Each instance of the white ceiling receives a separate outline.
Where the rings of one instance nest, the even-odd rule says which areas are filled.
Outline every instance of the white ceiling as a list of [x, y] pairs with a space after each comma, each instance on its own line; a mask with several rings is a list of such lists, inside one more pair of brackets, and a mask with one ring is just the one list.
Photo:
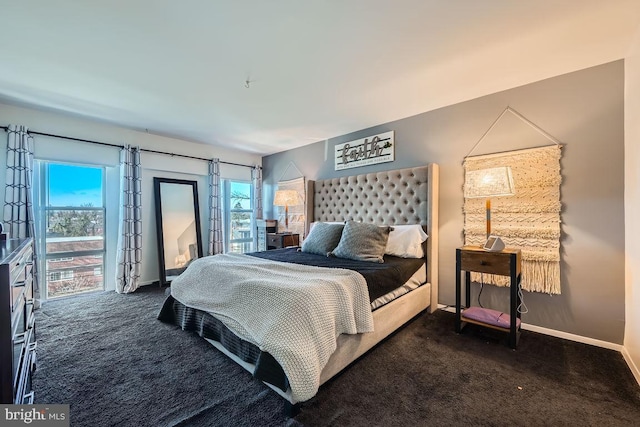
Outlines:
[[267, 154], [315, 142], [534, 81], [624, 58], [640, 25], [640, 0], [243, 0], [108, 0], [98, 1], [58, 0], [0, 0], [0, 101], [73, 114], [162, 135]]

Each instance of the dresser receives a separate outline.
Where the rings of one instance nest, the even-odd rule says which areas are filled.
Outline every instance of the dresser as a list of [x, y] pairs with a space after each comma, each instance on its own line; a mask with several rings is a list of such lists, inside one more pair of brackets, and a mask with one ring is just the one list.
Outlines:
[[277, 220], [271, 219], [256, 219], [257, 235], [257, 244], [256, 251], [264, 251], [268, 249], [267, 238], [267, 233], [276, 233], [277, 229]]
[[36, 342], [32, 266], [33, 268], [32, 239], [12, 239], [0, 241], [0, 404], [33, 404], [34, 395], [31, 382], [31, 375], [35, 368], [36, 356]]

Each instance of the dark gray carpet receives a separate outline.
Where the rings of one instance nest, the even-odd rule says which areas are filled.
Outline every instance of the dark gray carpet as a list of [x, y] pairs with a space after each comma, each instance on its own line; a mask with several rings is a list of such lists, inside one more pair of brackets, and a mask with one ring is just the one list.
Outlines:
[[199, 337], [158, 321], [156, 316], [164, 299], [164, 291], [154, 287], [146, 287], [130, 295], [103, 293], [50, 302], [38, 312], [38, 367], [34, 379], [37, 403], [67, 403], [71, 405], [72, 426], [284, 426], [301, 424], [311, 426], [401, 426], [427, 425], [548, 426], [619, 426], [640, 425], [640, 389], [620, 353], [524, 331], [517, 352], [505, 346], [504, 336], [476, 327], [459, 336], [453, 332], [453, 315], [444, 311], [421, 315], [340, 375], [322, 387], [316, 397], [305, 404], [296, 419], [287, 419], [283, 414], [283, 399]]

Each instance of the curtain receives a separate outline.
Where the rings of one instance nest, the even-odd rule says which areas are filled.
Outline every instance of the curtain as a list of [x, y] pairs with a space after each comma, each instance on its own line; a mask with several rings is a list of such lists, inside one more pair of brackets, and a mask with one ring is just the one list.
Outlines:
[[[561, 203], [560, 198], [561, 172], [560, 167], [561, 149], [559, 145], [542, 147], [481, 156], [467, 157], [464, 162], [465, 171], [507, 166], [511, 167], [515, 188], [515, 195], [511, 196], [491, 198], [492, 232], [503, 239], [507, 247], [521, 249], [522, 259], [522, 274], [521, 285], [523, 290], [556, 294], [560, 294], [560, 269]], [[485, 199], [478, 198], [474, 199], [465, 198], [464, 203], [465, 225], [464, 223], [465, 244], [479, 246], [486, 238]], [[472, 273], [472, 280], [502, 286], [509, 286], [509, 277]]]
[[127, 145], [121, 151], [120, 165], [121, 169], [120, 180], [120, 220], [117, 253], [116, 293], [130, 293], [135, 291], [139, 286], [141, 263], [142, 230], [141, 215], [141, 177], [140, 148]]
[[217, 157], [209, 161], [209, 171], [208, 175], [209, 187], [209, 232], [208, 255], [215, 255], [223, 252], [222, 210], [221, 205], [220, 176], [220, 161]]
[[[262, 170], [260, 165], [254, 165], [251, 170], [251, 174], [253, 190], [253, 203], [254, 219], [259, 220], [263, 219], [262, 194]], [[253, 236], [254, 244], [254, 250], [258, 250], [258, 240], [257, 225], [258, 224], [254, 223], [253, 231], [254, 230]]]
[[33, 163], [34, 153], [34, 140], [28, 133], [27, 127], [9, 125], [7, 130], [8, 134], [6, 162], [6, 180], [4, 213], [3, 217], [4, 223], [4, 231], [8, 233], [9, 238], [22, 238], [33, 237], [33, 286], [34, 292], [35, 308], [40, 307], [41, 293], [38, 281], [37, 266], [37, 258], [34, 222], [34, 212], [32, 202]]
[[253, 188], [254, 199], [253, 202], [255, 217], [257, 219], [263, 219], [262, 190], [262, 169], [260, 165], [256, 165], [252, 167], [251, 175]]

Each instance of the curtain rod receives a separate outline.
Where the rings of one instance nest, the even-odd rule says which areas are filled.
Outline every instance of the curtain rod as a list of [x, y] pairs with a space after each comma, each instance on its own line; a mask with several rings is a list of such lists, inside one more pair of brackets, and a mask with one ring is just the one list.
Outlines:
[[[63, 139], [94, 144], [119, 148], [123, 148], [125, 146], [121, 145], [108, 143], [78, 138], [52, 134], [28, 130], [28, 134], [32, 134]], [[174, 157], [179, 157], [192, 159], [206, 161], [210, 161], [211, 159], [167, 152], [153, 150], [141, 148], [140, 151], [156, 154], [168, 155]], [[225, 164], [244, 167], [253, 168], [254, 166], [220, 160], [220, 163]], [[4, 131], [8, 132], [8, 126], [0, 126]]]

